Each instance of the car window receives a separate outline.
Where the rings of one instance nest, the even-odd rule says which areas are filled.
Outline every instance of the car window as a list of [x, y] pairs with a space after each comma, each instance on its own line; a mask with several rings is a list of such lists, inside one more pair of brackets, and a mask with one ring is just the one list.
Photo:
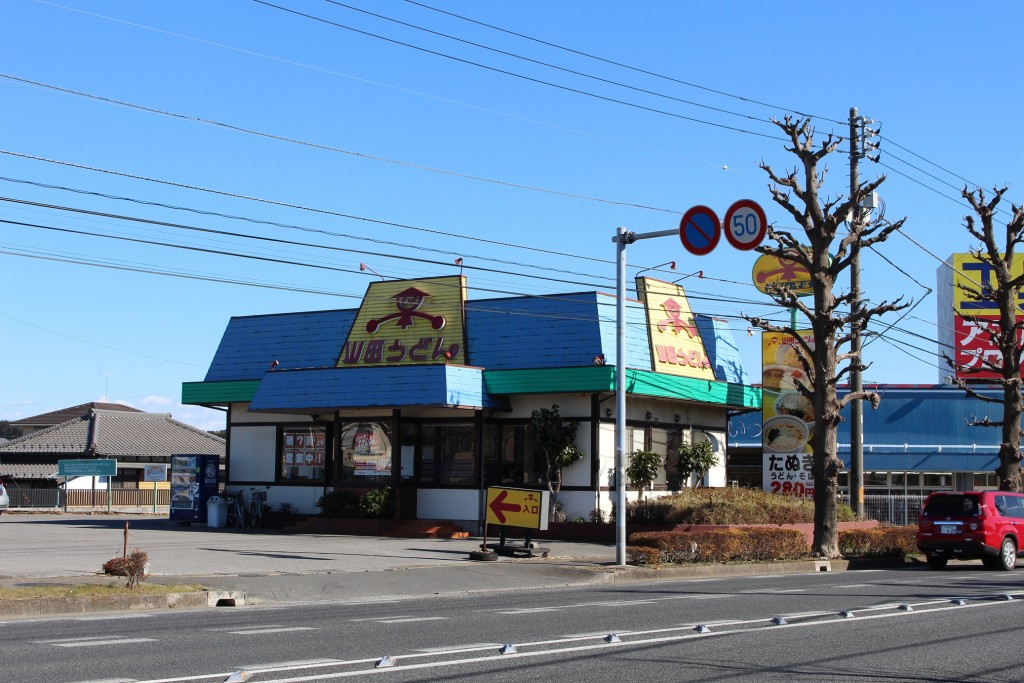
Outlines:
[[978, 511], [978, 496], [954, 495], [935, 496], [927, 501], [925, 508], [925, 513], [930, 516], [975, 516]]

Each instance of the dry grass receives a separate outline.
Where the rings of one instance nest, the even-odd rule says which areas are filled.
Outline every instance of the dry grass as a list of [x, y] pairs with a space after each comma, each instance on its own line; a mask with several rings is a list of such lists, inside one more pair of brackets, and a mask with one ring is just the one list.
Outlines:
[[94, 597], [123, 595], [183, 593], [196, 592], [203, 590], [202, 586], [191, 585], [142, 584], [133, 589], [128, 589], [122, 581], [109, 584], [38, 584], [27, 586], [0, 587], [0, 602], [46, 598], [85, 597]]

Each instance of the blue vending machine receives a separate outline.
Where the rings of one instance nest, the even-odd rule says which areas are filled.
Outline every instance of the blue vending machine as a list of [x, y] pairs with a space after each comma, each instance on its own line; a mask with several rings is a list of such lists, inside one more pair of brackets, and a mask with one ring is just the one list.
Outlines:
[[217, 495], [219, 488], [219, 455], [172, 455], [170, 467], [170, 520], [186, 523], [207, 523], [207, 501], [212, 496]]

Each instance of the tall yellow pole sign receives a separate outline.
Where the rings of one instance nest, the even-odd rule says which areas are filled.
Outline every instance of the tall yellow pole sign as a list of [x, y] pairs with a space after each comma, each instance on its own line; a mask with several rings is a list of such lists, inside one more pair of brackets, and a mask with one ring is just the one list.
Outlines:
[[549, 491], [496, 487], [489, 487], [487, 491], [486, 508], [486, 523], [533, 529], [544, 530], [548, 528]]

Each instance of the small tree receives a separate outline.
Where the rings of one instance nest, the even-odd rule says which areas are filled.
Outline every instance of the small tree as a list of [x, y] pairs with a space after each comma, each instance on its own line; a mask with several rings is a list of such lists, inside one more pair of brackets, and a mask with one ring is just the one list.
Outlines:
[[8, 420], [0, 420], [0, 438], [14, 439], [22, 436], [22, 431], [19, 427], [13, 426]]
[[[964, 320], [978, 329], [982, 338], [997, 352], [993, 358], [980, 353], [970, 368], [959, 364], [947, 355], [944, 360], [956, 371], [955, 382], [970, 396], [989, 403], [1001, 403], [1003, 407], [1002, 419], [994, 420], [986, 417], [969, 421], [972, 426], [1001, 428], [999, 463], [996, 470], [1001, 490], [1024, 491], [1021, 468], [1021, 418], [1024, 413], [1024, 398], [1022, 394], [1021, 363], [1024, 352], [1021, 341], [1024, 330], [1024, 321], [1019, 316], [1019, 297], [1024, 285], [1024, 273], [1015, 273], [1016, 247], [1024, 243], [1024, 207], [1011, 204], [1011, 218], [1000, 231], [995, 224], [996, 210], [1008, 188], [995, 188], [989, 201], [981, 188], [971, 191], [964, 187], [961, 195], [970, 203], [975, 215], [965, 215], [965, 229], [983, 245], [970, 251], [983, 265], [977, 285], [958, 283], [958, 287], [968, 299], [998, 310], [998, 320], [959, 312]], [[996, 386], [1003, 394], [998, 398], [980, 393], [966, 381], [983, 385]], [[971, 374], [987, 374], [985, 379], [972, 379]]]
[[562, 483], [562, 468], [570, 466], [584, 457], [584, 453], [575, 446], [578, 423], [564, 421], [559, 414], [558, 405], [554, 404], [551, 409], [542, 408], [532, 411], [531, 421], [527, 426], [527, 430], [533, 440], [534, 450], [543, 453], [546, 465], [545, 482], [551, 494], [550, 508], [554, 509]]
[[718, 457], [714, 452], [710, 443], [705, 441], [694, 444], [682, 444], [678, 450], [678, 459], [676, 467], [683, 488], [689, 485], [693, 475], [697, 474], [697, 481], [701, 482], [708, 471], [719, 463]]
[[626, 477], [631, 486], [637, 488], [639, 500], [643, 500], [644, 489], [650, 488], [653, 482], [658, 476], [659, 470], [663, 467], [664, 457], [652, 451], [638, 450], [632, 453], [629, 458], [629, 464], [625, 471]]

